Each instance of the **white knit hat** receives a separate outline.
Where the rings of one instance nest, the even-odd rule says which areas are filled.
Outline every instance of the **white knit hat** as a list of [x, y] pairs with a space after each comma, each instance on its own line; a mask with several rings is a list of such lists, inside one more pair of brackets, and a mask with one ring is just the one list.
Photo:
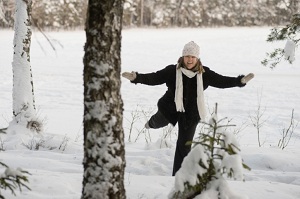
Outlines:
[[198, 58], [199, 58], [200, 52], [200, 47], [193, 41], [190, 42], [186, 44], [185, 45], [182, 52], [182, 56], [188, 56], [188, 55], [197, 57]]

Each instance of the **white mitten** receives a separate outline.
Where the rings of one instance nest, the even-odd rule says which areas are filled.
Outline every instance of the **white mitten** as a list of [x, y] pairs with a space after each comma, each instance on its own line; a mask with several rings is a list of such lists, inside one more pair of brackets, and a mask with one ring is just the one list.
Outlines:
[[136, 79], [136, 72], [130, 72], [132, 73], [128, 72], [126, 72], [122, 73], [122, 75], [123, 77], [128, 79], [128, 80], [132, 81]]
[[253, 78], [254, 78], [254, 74], [253, 73], [249, 73], [249, 74], [245, 76], [241, 79], [241, 83], [245, 84]]

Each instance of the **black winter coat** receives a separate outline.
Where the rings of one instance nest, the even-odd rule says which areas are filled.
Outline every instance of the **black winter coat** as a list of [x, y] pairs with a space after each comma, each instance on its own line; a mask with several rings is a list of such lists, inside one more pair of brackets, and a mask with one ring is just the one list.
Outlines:
[[[197, 77], [189, 78], [182, 74], [183, 84], [183, 101], [185, 112], [183, 113], [177, 112], [176, 107], [174, 100], [175, 96], [176, 78], [176, 65], [168, 65], [163, 69], [156, 72], [145, 74], [141, 74], [137, 73], [137, 78], [131, 82], [134, 83], [139, 83], [153, 86], [156, 85], [160, 85], [165, 83], [168, 89], [164, 95], [159, 99], [158, 104], [158, 108], [161, 113], [166, 117], [171, 124], [175, 125], [177, 123], [179, 114], [185, 114], [186, 120], [192, 123], [199, 122], [200, 118], [198, 111], [197, 104]], [[242, 87], [246, 85], [241, 83], [242, 76], [234, 77], [229, 77], [218, 74], [208, 68], [204, 66], [203, 81], [203, 88], [204, 90], [210, 86], [218, 88]]]

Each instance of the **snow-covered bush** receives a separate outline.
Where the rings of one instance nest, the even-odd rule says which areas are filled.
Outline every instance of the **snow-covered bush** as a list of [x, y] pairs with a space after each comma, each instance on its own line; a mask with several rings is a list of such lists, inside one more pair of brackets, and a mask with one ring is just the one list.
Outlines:
[[201, 133], [198, 141], [194, 141], [187, 144], [192, 144], [194, 145], [191, 151], [184, 160], [180, 169], [175, 176], [175, 185], [172, 191], [169, 195], [169, 198], [188, 199], [188, 198], [207, 199], [212, 199], [243, 198], [233, 193], [229, 188], [226, 177], [235, 179], [236, 180], [243, 180], [243, 168], [250, 169], [247, 165], [243, 163], [240, 153], [239, 145], [233, 133], [223, 131], [230, 125], [221, 125], [222, 121], [217, 119], [217, 114], [214, 114], [207, 125], [207, 132]]

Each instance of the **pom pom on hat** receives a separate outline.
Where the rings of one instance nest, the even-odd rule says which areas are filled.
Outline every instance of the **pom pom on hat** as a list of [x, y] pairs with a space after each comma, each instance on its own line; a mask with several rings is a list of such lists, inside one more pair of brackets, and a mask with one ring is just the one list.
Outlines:
[[182, 56], [194, 56], [198, 58], [199, 60], [200, 51], [200, 47], [193, 41], [190, 42], [186, 44], [185, 45], [182, 52]]

